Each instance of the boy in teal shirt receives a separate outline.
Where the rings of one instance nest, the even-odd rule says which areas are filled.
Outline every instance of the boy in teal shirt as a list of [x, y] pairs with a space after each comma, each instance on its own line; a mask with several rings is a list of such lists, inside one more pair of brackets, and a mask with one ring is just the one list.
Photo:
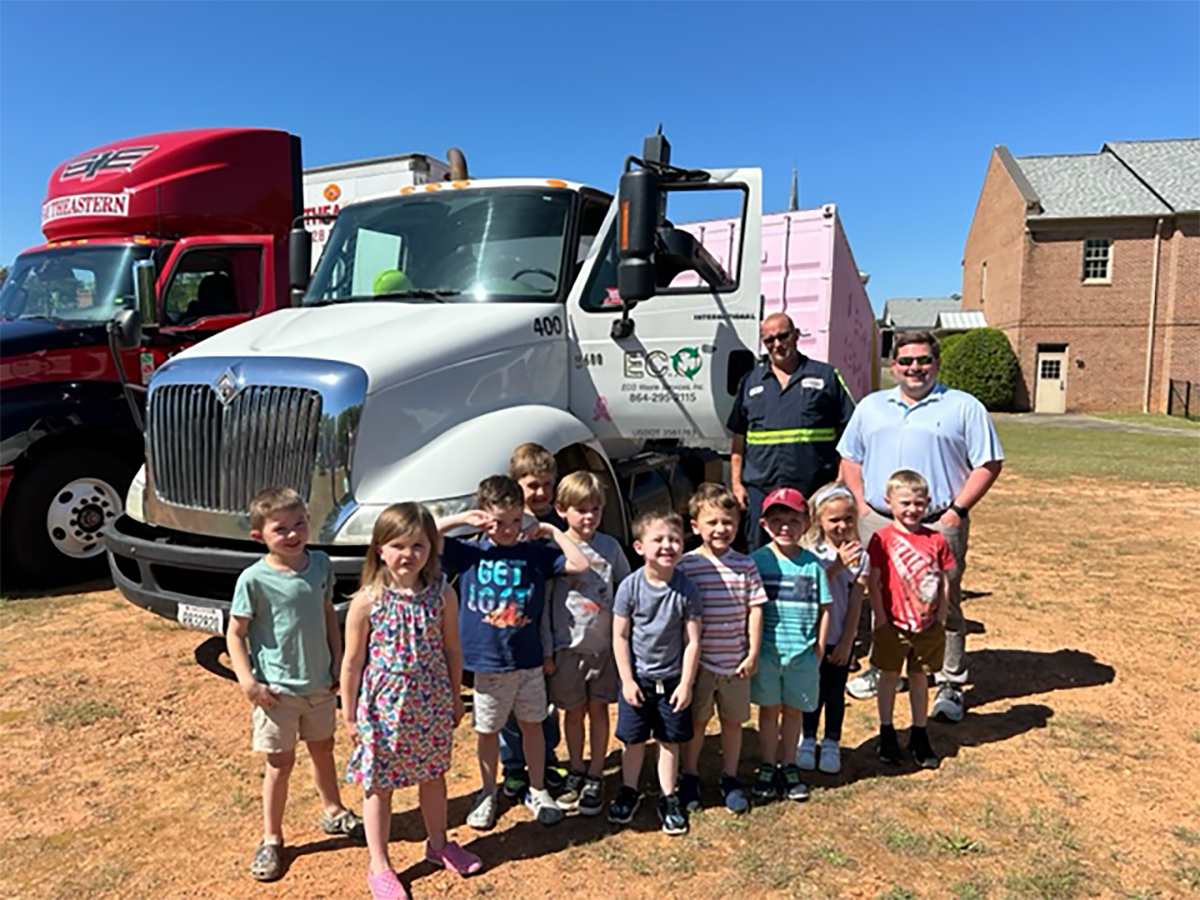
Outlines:
[[362, 819], [342, 805], [333, 753], [336, 718], [336, 673], [340, 670], [343, 650], [336, 615], [332, 605], [334, 577], [328, 555], [307, 549], [308, 523], [304, 502], [293, 489], [276, 487], [263, 490], [250, 502], [251, 536], [267, 545], [266, 556], [242, 572], [236, 584], [226, 641], [233, 669], [246, 698], [253, 705], [253, 749], [267, 754], [263, 791], [263, 839], [252, 860], [250, 872], [255, 879], [270, 882], [283, 874], [283, 816], [297, 738], [306, 741], [315, 781], [325, 809], [320, 824], [325, 833], [362, 837]]
[[751, 793], [759, 799], [771, 799], [782, 795], [792, 800], [807, 800], [809, 793], [793, 757], [800, 736], [803, 713], [817, 709], [820, 659], [824, 659], [828, 609], [832, 601], [821, 560], [799, 544], [809, 526], [808, 505], [799, 490], [783, 487], [768, 495], [763, 504], [762, 526], [773, 541], [752, 554], [768, 597], [763, 614], [763, 636], [758, 668], [751, 681], [751, 701], [760, 706], [759, 731], [763, 757]]

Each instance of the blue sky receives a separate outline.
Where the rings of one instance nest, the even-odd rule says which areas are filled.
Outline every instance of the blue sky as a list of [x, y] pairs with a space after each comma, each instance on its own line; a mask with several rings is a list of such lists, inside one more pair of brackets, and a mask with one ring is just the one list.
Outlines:
[[441, 156], [451, 144], [464, 148], [473, 174], [566, 177], [613, 191], [625, 156], [640, 151], [642, 137], [663, 121], [679, 165], [763, 167], [767, 210], [786, 209], [792, 165], [799, 165], [802, 207], [837, 202], [859, 267], [871, 273], [870, 294], [877, 309], [888, 297], [958, 293], [962, 250], [992, 146], [1002, 142], [1019, 155], [1097, 152], [1105, 141], [1200, 136], [1200, 3], [530, 3], [4, 3], [0, 6], [0, 264], [40, 240], [39, 215], [47, 179], [58, 162], [103, 142], [158, 131], [217, 125], [275, 126], [302, 136], [306, 166], [412, 151]]

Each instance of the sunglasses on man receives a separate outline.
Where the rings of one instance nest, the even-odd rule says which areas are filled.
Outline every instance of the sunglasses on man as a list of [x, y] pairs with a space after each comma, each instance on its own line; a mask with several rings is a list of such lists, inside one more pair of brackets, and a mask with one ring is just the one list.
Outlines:
[[922, 355], [920, 356], [903, 356], [895, 358], [895, 363], [903, 367], [906, 367], [914, 364], [923, 366], [932, 364], [935, 358], [931, 355]]
[[785, 341], [789, 339], [795, 334], [795, 330], [789, 330], [778, 333], [763, 336], [762, 340], [765, 345], [769, 346], [777, 342]]

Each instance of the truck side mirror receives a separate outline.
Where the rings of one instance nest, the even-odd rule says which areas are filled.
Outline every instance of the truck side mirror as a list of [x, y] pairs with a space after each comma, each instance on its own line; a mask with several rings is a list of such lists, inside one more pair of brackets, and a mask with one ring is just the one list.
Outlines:
[[151, 260], [139, 260], [133, 264], [133, 273], [135, 304], [139, 313], [138, 328], [138, 337], [133, 344], [140, 343], [140, 333], [143, 326], [157, 326], [157, 306], [155, 293], [156, 273], [155, 263]]
[[656, 285], [654, 258], [658, 228], [661, 197], [658, 174], [650, 169], [635, 169], [622, 174], [619, 185], [618, 236], [619, 260], [617, 270], [618, 292], [628, 309], [637, 302], [654, 297]]
[[111, 330], [119, 347], [127, 350], [139, 347], [142, 340], [142, 318], [139, 310], [126, 308], [119, 311], [111, 322]]
[[308, 287], [312, 265], [312, 235], [304, 226], [302, 222], [298, 222], [291, 229], [289, 235], [289, 281], [294, 295], [302, 295]]

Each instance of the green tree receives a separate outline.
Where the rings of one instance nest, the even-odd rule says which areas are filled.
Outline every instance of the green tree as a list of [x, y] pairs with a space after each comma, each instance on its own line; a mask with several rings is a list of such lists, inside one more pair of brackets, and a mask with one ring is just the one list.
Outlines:
[[0, 288], [5, 283], [9, 274], [9, 267], [5, 266], [0, 266]]
[[1019, 374], [1019, 362], [1004, 332], [989, 327], [968, 331], [956, 340], [944, 343], [941, 355], [940, 380], [947, 385], [974, 394], [989, 411], [1003, 411], [1011, 408]]

